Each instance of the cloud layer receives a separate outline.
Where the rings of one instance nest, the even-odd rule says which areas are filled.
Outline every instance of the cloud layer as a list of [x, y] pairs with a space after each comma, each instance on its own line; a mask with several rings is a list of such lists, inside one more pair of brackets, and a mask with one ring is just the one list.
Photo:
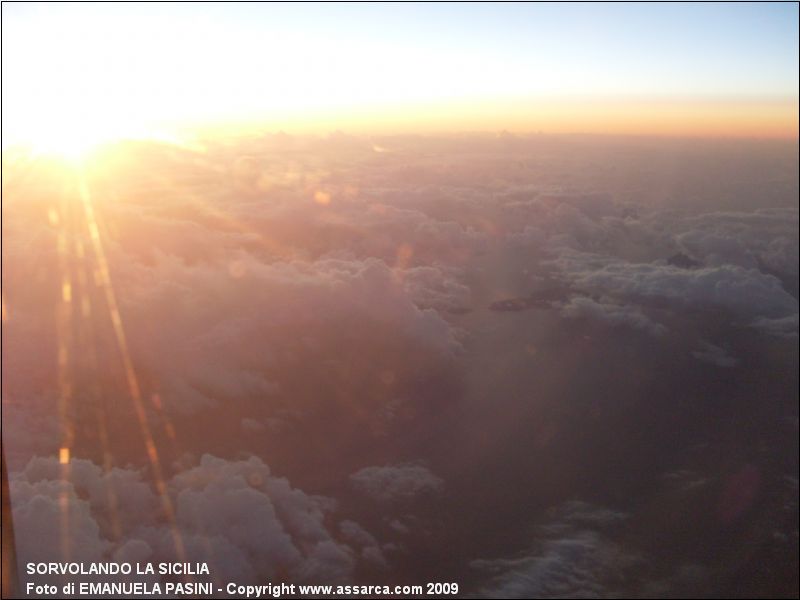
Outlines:
[[[725, 550], [748, 547], [730, 531], [693, 532], [655, 560], [653, 549], [628, 543], [627, 531], [647, 535], [653, 522], [636, 520], [666, 467], [704, 472], [703, 481], [720, 482], [751, 464], [758, 467], [759, 488], [740, 521], [773, 532], [786, 530], [781, 507], [793, 501], [781, 481], [795, 472], [798, 299], [798, 231], [796, 148], [776, 143], [529, 136], [356, 137], [340, 133], [318, 138], [282, 134], [201, 140], [191, 146], [132, 141], [109, 149], [83, 171], [42, 158], [4, 167], [3, 290], [3, 405], [5, 447], [13, 476], [14, 511], [22, 560], [54, 560], [68, 551], [78, 560], [173, 560], [181, 545], [188, 560], [209, 561], [216, 577], [244, 583], [283, 578], [294, 581], [463, 581], [468, 593], [553, 596], [608, 595], [634, 590], [702, 590], [697, 573], [718, 567], [679, 558], [706, 538], [725, 569], [736, 561]], [[659, 495], [667, 514], [687, 490]], [[54, 458], [69, 449], [68, 469]], [[757, 554], [753, 573], [770, 562]], [[635, 572], [663, 561], [664, 570]]]

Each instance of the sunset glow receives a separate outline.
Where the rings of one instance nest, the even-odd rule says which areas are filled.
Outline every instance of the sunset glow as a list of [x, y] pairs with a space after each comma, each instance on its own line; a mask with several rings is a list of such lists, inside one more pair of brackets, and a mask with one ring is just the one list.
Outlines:
[[462, 6], [452, 15], [442, 6], [316, 6], [313, 11], [287, 6], [224, 6], [50, 5], [8, 5], [4, 10], [3, 106], [6, 113], [3, 144], [24, 143], [73, 154], [104, 140], [206, 128], [244, 127], [305, 132], [342, 129], [383, 134], [412, 131], [495, 131], [745, 137], [792, 137], [797, 135], [797, 55], [791, 51], [796, 38], [797, 5], [776, 5], [759, 9], [744, 4], [715, 10], [711, 5], [634, 7], [552, 6], [546, 5]]
[[2, 3], [2, 598], [798, 598], [798, 415], [800, 262], [797, 3], [549, 3]]

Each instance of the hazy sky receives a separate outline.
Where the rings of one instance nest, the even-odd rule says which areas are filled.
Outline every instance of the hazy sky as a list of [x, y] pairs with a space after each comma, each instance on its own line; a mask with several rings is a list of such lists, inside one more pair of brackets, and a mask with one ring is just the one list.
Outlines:
[[145, 130], [168, 122], [259, 121], [280, 125], [352, 124], [367, 121], [375, 128], [428, 127], [437, 122], [448, 129], [518, 129], [611, 132], [716, 133], [781, 136], [796, 134], [798, 75], [798, 10], [796, 4], [635, 4], [305, 5], [213, 4], [157, 5], [3, 5], [3, 103], [16, 126], [5, 137], [42, 137], [43, 130], [65, 137], [90, 127], [108, 134]]

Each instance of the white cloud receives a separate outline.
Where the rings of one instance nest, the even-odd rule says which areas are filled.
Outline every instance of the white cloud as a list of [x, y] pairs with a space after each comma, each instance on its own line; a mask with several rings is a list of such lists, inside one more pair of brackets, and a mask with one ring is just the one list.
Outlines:
[[570, 318], [590, 318], [606, 322], [613, 326], [624, 325], [644, 332], [657, 337], [663, 335], [667, 330], [665, 326], [652, 320], [636, 307], [606, 302], [599, 302], [585, 296], [574, 296], [570, 300], [559, 305], [561, 315]]
[[626, 519], [623, 514], [581, 502], [568, 502], [557, 509], [551, 517], [539, 530], [540, 538], [531, 549], [514, 558], [473, 560], [470, 566], [488, 575], [488, 582], [478, 593], [478, 597], [497, 598], [567, 598], [618, 597], [623, 590], [622, 585], [630, 585], [642, 563], [642, 558], [612, 540], [614, 529]]
[[388, 563], [380, 546], [378, 540], [357, 523], [350, 520], [341, 521], [339, 528], [343, 538], [347, 542], [352, 546], [360, 549], [361, 555], [367, 562], [383, 568], [388, 567]]
[[[215, 577], [253, 583], [268, 577], [287, 572], [293, 581], [335, 582], [349, 580], [358, 560], [357, 548], [363, 559], [374, 563], [382, 558], [375, 538], [354, 521], [344, 521], [338, 530], [328, 528], [333, 506], [329, 499], [313, 496], [291, 486], [287, 479], [275, 476], [258, 457], [232, 462], [205, 454], [197, 465], [173, 476], [165, 484], [175, 512], [175, 530], [164, 520], [158, 495], [137, 470], [115, 468], [107, 472], [89, 461], [74, 458], [69, 464], [69, 481], [62, 481], [63, 466], [54, 459], [35, 458], [12, 481], [11, 487], [20, 564], [35, 560], [49, 561], [60, 554], [64, 540], [69, 544], [72, 559], [88, 561], [128, 557], [149, 557], [153, 560], [185, 560], [208, 562]], [[186, 557], [177, 555], [174, 544], [175, 531], [185, 548]], [[67, 510], [69, 529], [64, 534], [64, 506]]]
[[[454, 329], [432, 308], [419, 308], [417, 304], [441, 307], [462, 306], [468, 291], [441, 270], [432, 267], [411, 269], [407, 277], [400, 277], [380, 259], [354, 260], [331, 259], [319, 261], [263, 264], [252, 257], [241, 257], [247, 273], [237, 280], [212, 265], [190, 265], [165, 257], [125, 286], [133, 291], [127, 296], [128, 316], [139, 363], [163, 378], [165, 405], [187, 413], [239, 399], [268, 399], [280, 394], [282, 381], [291, 371], [276, 367], [292, 355], [298, 363], [304, 355], [335, 357], [344, 337], [350, 338], [348, 344], [382, 344], [382, 334], [414, 347], [433, 361], [445, 359], [461, 349]], [[136, 334], [139, 324], [154, 319], [162, 325], [141, 341]], [[376, 355], [373, 361], [395, 361]], [[145, 278], [157, 283], [145, 285]]]
[[715, 212], [689, 217], [673, 225], [676, 231], [676, 239], [679, 246], [708, 265], [734, 264], [747, 268], [758, 268], [762, 266], [780, 273], [798, 276], [798, 208], [781, 208], [776, 209], [761, 209], [750, 212]]
[[[605, 200], [594, 206], [590, 199], [578, 203], [569, 197], [543, 195], [522, 203], [512, 203], [516, 217], [521, 221], [518, 231], [508, 234], [511, 244], [533, 247], [548, 257], [543, 264], [580, 292], [616, 297], [625, 304], [656, 300], [669, 303], [677, 310], [701, 308], [724, 308], [745, 319], [784, 318], [797, 312], [797, 300], [790, 292], [798, 277], [798, 214], [796, 208], [759, 209], [749, 212], [700, 212], [643, 210], [639, 217], [622, 216], [623, 208]], [[666, 264], [667, 257], [677, 253], [687, 255], [699, 263], [699, 268], [687, 269]], [[563, 314], [573, 317], [576, 312], [589, 310], [588, 306], [569, 308]]]
[[615, 295], [636, 300], [660, 300], [672, 302], [678, 308], [723, 308], [740, 317], [752, 319], [760, 316], [783, 317], [797, 312], [797, 300], [784, 290], [780, 281], [775, 277], [755, 270], [728, 264], [716, 267], [708, 267], [689, 270], [664, 264], [631, 262], [615, 258], [565, 249], [559, 256], [549, 263], [557, 269], [562, 278], [576, 289], [589, 293]]
[[400, 464], [394, 465], [365, 467], [354, 473], [349, 477], [354, 488], [372, 498], [382, 502], [398, 501], [407, 502], [422, 497], [441, 494], [444, 488], [444, 481], [424, 466], [417, 464]]

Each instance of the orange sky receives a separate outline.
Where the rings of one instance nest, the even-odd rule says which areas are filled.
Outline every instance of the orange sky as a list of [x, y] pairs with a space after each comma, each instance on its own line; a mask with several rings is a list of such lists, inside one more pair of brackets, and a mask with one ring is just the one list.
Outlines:
[[738, 5], [669, 5], [380, 6], [152, 5], [3, 5], [3, 146], [20, 142], [52, 149], [83, 147], [116, 137], [169, 137], [186, 128], [230, 125], [322, 134], [334, 130], [371, 133], [481, 131], [791, 138], [798, 135], [797, 7]]
[[291, 132], [309, 133], [339, 129], [355, 133], [411, 133], [509, 130], [517, 133], [643, 135], [687, 137], [723, 137], [796, 138], [798, 134], [798, 104], [796, 100], [635, 99], [611, 98], [600, 100], [593, 98], [531, 98], [518, 100], [450, 101], [409, 105], [366, 106], [297, 112], [279, 111], [256, 120], [241, 121], [237, 126], [246, 129], [257, 123], [265, 129], [284, 129]]

